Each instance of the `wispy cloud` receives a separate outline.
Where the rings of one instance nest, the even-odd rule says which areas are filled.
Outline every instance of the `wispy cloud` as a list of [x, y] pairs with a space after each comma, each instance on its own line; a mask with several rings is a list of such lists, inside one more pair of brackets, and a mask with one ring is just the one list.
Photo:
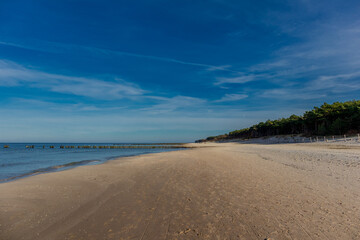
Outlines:
[[[241, 76], [227, 77], [216, 77], [213, 85], [224, 88], [228, 84], [234, 84], [229, 89], [233, 91], [240, 88], [242, 90], [247, 86], [247, 92], [252, 92], [257, 96], [261, 97], [287, 100], [294, 99], [310, 99], [325, 98], [334, 95], [341, 96], [342, 93], [349, 93], [360, 90], [360, 50], [359, 46], [360, 42], [359, 19], [353, 19], [350, 20], [337, 18], [336, 15], [331, 14], [320, 21], [307, 21], [308, 26], [311, 26], [311, 29], [301, 26], [291, 29], [291, 26], [286, 23], [287, 19], [277, 19], [276, 24], [288, 35], [298, 40], [273, 51], [269, 57], [261, 62], [249, 66], [242, 71]], [[255, 86], [249, 86], [248, 83], [256, 81], [260, 82]], [[323, 11], [318, 9], [313, 9], [319, 6], [312, 6], [311, 11]]]
[[360, 72], [356, 70], [356, 72], [341, 74], [329, 75], [325, 75], [321, 76], [314, 80], [309, 82], [307, 85], [307, 89], [310, 90], [329, 90], [333, 92], [338, 92], [336, 93], [344, 92], [355, 91], [360, 89]]
[[[186, 111], [204, 106], [207, 101], [203, 99], [194, 97], [180, 95], [172, 97], [166, 97], [154, 94], [149, 94], [150, 92], [142, 89], [136, 85], [113, 76], [110, 80], [102, 80], [98, 78], [90, 78], [70, 76], [50, 73], [31, 69], [10, 61], [4, 60], [0, 60], [0, 86], [9, 87], [29, 87], [43, 89], [48, 91], [86, 97], [94, 98], [100, 100], [114, 100], [126, 98], [133, 100], [146, 100], [146, 106], [139, 110], [145, 112], [152, 114], [166, 113], [173, 112], [177, 110]], [[34, 99], [16, 98], [12, 98], [17, 104], [21, 103], [30, 105], [34, 108], [51, 109], [55, 109], [63, 111], [100, 111], [117, 110], [122, 109], [117, 107], [100, 107], [81, 103], [69, 104], [63, 102], [59, 104], [52, 102]], [[131, 111], [139, 111], [136, 107]]]
[[220, 99], [213, 102], [227, 102], [236, 101], [244, 99], [248, 97], [248, 95], [244, 94], [226, 94]]
[[221, 85], [229, 83], [236, 83], [240, 84], [250, 82], [261, 76], [257, 76], [253, 74], [249, 74], [251, 75], [247, 75], [232, 77], [220, 77], [216, 78], [214, 85]]
[[[210, 72], [213, 71], [225, 71], [229, 70], [230, 67], [231, 69], [231, 65], [225, 65], [221, 66], [214, 66], [210, 67], [207, 69], [206, 70]], [[235, 71], [230, 71], [233, 72], [237, 72]]]
[[126, 107], [118, 106], [114, 107], [102, 106], [101, 107], [93, 104], [77, 103], [66, 103], [62, 102], [60, 103], [52, 101], [48, 101], [35, 99], [25, 98], [11, 98], [8, 104], [11, 108], [15, 108], [19, 109], [25, 106], [28, 110], [30, 106], [34, 111], [34, 109], [53, 110], [59, 112], [97, 112], [102, 111], [100, 112], [116, 111], [126, 109]]
[[113, 99], [130, 98], [142, 95], [147, 92], [134, 84], [115, 77], [110, 80], [112, 81], [107, 81], [95, 78], [90, 78], [61, 75], [30, 69], [10, 61], [0, 60], [0, 86], [5, 86], [9, 87], [16, 86], [27, 86], [29, 87], [46, 89], [50, 91], [55, 92], [75, 95], [101, 99]]
[[186, 111], [192, 110], [199, 107], [204, 105], [207, 101], [203, 99], [199, 98], [191, 97], [187, 96], [183, 96], [179, 95], [181, 96], [170, 97], [172, 98], [162, 97], [154, 97], [161, 102], [148, 108], [141, 109], [144, 111], [149, 112], [147, 113], [158, 114], [163, 113], [172, 112], [176, 110], [182, 110], [186, 109]]
[[238, 71], [230, 69], [231, 65], [223, 65], [219, 66], [210, 64], [200, 63], [189, 61], [181, 60], [174, 58], [162, 57], [158, 56], [135, 53], [117, 50], [108, 49], [96, 47], [79, 45], [71, 44], [67, 44], [55, 42], [41, 42], [41, 46], [38, 45], [38, 43], [32, 43], [24, 44], [12, 42], [4, 41], [0, 41], [0, 45], [11, 46], [26, 49], [47, 52], [63, 53], [64, 50], [75, 51], [81, 50], [86, 51], [90, 53], [99, 55], [100, 54], [104, 56], [126, 56], [146, 59], [166, 62], [171, 63], [194, 66], [198, 67], [203, 68], [207, 71], [221, 71], [228, 72], [237, 73]]
[[259, 93], [258, 97], [260, 97], [272, 99], [293, 100], [302, 100], [317, 99], [326, 97], [326, 94], [321, 94], [314, 92], [308, 92], [297, 89], [285, 88], [281, 88], [277, 89], [274, 89], [266, 90], [260, 93]]
[[360, 90], [360, 72], [356, 71], [356, 72], [342, 74], [328, 75], [322, 75], [314, 79], [307, 82], [302, 86], [294, 86], [272, 89], [266, 90], [258, 94], [259, 97], [279, 99], [289, 100], [294, 99], [300, 99], [304, 100], [324, 98], [330, 95], [353, 92]]

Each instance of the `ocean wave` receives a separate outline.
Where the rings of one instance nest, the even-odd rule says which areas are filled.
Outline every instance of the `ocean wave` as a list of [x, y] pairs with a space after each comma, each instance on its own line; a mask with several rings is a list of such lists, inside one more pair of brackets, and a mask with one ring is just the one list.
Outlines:
[[96, 162], [102, 162], [98, 160], [81, 160], [83, 161], [72, 162], [64, 164], [52, 166], [44, 168], [40, 168], [29, 172], [3, 179], [0, 179], [0, 182], [5, 182], [20, 178], [28, 177], [29, 176], [38, 174], [43, 173], [55, 171], [60, 170], [65, 168], [76, 167], [74, 166], [84, 165]]

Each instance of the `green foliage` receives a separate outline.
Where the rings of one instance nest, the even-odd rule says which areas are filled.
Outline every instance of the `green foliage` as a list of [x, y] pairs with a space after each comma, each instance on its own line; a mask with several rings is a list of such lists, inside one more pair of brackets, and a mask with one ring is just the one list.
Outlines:
[[261, 122], [248, 128], [233, 131], [225, 135], [213, 136], [203, 140], [199, 140], [196, 142], [209, 141], [216, 141], [237, 138], [248, 138], [286, 134], [324, 135], [336, 134], [341, 135], [350, 132], [360, 132], [360, 101], [352, 100], [354, 101], [338, 102], [331, 104], [324, 103], [321, 107], [314, 107], [314, 109], [310, 111], [306, 111], [302, 116], [292, 115], [288, 118], [283, 118], [275, 120], [268, 120], [265, 122]]
[[342, 132], [342, 120], [339, 118], [338, 118], [333, 122], [331, 123], [330, 128], [330, 132], [336, 135], [340, 135]]
[[318, 129], [317, 133], [320, 135], [326, 135], [326, 134], [328, 130], [326, 127], [325, 123], [323, 123], [325, 122], [321, 123]]

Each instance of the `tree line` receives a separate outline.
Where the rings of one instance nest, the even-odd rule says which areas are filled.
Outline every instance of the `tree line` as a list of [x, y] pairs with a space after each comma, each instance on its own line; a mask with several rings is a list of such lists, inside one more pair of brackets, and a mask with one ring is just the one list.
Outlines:
[[215, 141], [239, 138], [252, 138], [268, 136], [294, 134], [301, 134], [305, 136], [318, 135], [324, 136], [327, 135], [334, 135], [351, 134], [360, 132], [360, 101], [352, 100], [354, 101], [338, 102], [331, 104], [324, 103], [321, 107], [315, 107], [310, 111], [306, 111], [302, 116], [292, 115], [287, 118], [283, 118], [275, 120], [268, 120], [265, 122], [261, 122], [248, 128], [232, 131], [227, 134], [209, 137], [205, 139], [198, 140], [195, 142]]

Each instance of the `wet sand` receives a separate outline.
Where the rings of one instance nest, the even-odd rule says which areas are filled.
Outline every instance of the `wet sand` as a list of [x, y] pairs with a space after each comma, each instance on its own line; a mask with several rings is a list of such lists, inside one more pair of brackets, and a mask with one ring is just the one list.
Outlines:
[[360, 149], [322, 145], [296, 144], [286, 144], [264, 145], [228, 143], [224, 144], [196, 144], [209, 147], [139, 156], [110, 161], [101, 165], [80, 167], [66, 171], [39, 175], [7, 183], [0, 184], [0, 239], [5, 240], [36, 239], [140, 239], [284, 239], [360, 239]]

